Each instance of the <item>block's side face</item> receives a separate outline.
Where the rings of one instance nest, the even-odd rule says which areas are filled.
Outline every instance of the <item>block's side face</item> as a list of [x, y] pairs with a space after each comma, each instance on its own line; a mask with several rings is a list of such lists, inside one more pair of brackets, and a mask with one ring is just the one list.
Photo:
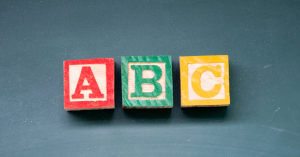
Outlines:
[[147, 108], [151, 107], [155, 108], [164, 107], [173, 107], [173, 93], [172, 74], [171, 56], [132, 56], [130, 57], [121, 57], [122, 67], [122, 92], [123, 108]]
[[107, 103], [108, 108], [115, 108], [115, 67], [114, 58], [107, 58], [106, 63], [106, 68], [107, 86], [107, 102], [99, 102], [102, 103], [105, 107], [105, 104], [103, 103]]
[[173, 106], [173, 85], [172, 68], [172, 60], [171, 56], [167, 56], [165, 60], [166, 62], [166, 106], [174, 107]]
[[180, 82], [181, 98], [181, 106], [184, 106], [189, 105], [188, 94], [188, 69], [189, 57], [181, 57], [179, 58], [180, 66]]
[[66, 108], [70, 108], [69, 92], [69, 61], [64, 61], [64, 106], [65, 110]]
[[226, 56], [226, 60], [224, 60], [225, 64], [225, 72], [224, 77], [225, 93], [225, 100], [223, 101], [224, 105], [225, 106], [229, 106], [230, 104], [230, 92], [229, 77], [229, 58], [230, 57]]
[[228, 56], [223, 55], [221, 56], [198, 56], [184, 57], [180, 57], [180, 67], [181, 73], [180, 71], [181, 81], [181, 96], [182, 100], [181, 107], [206, 106], [227, 106], [230, 104], [229, 89], [229, 79]]
[[65, 61], [64, 64], [64, 108], [67, 110], [80, 110], [97, 109], [114, 108], [114, 58], [106, 58], [104, 59], [93, 59], [79, 60]]
[[121, 59], [121, 76], [122, 92], [122, 104], [123, 108], [127, 106], [130, 106], [130, 102], [128, 100], [128, 58], [130, 57], [126, 57], [122, 56]]

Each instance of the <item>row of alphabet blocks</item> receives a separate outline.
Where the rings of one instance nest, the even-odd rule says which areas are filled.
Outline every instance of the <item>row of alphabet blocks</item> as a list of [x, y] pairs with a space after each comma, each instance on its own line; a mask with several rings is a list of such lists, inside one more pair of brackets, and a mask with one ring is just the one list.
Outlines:
[[[122, 95], [122, 104], [123, 108], [173, 108], [173, 92], [172, 69], [172, 63], [171, 56], [129, 56], [121, 58]], [[76, 110], [111, 109], [113, 109], [115, 105], [114, 95], [115, 91], [114, 84], [115, 79], [114, 74], [114, 58], [104, 58], [102, 59], [92, 59], [65, 61], [64, 64], [64, 108], [69, 111]], [[227, 106], [230, 104], [229, 85], [229, 68], [227, 55], [222, 55], [218, 56], [194, 56], [180, 57], [180, 71], [181, 93], [181, 107], [200, 107]]]

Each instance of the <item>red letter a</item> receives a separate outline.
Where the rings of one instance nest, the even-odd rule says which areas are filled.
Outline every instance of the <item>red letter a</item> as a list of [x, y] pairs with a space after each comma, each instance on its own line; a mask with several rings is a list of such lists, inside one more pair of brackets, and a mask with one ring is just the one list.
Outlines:
[[[72, 96], [73, 99], [82, 99], [84, 98], [84, 94], [80, 94], [81, 90], [91, 90], [92, 92], [93, 93], [89, 94], [89, 98], [103, 98], [104, 96], [100, 91], [97, 83], [94, 76], [90, 66], [83, 66], [81, 72], [77, 85], [75, 92]], [[85, 79], [86, 79], [89, 84], [90, 85], [83, 85], [83, 83]]]

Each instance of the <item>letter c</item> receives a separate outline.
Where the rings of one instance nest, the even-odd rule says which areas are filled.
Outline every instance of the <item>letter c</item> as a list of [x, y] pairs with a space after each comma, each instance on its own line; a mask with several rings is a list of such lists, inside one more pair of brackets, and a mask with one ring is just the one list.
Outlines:
[[208, 71], [212, 72], [215, 77], [221, 77], [221, 67], [222, 66], [218, 65], [215, 67], [211, 65], [205, 65], [207, 66], [202, 66], [196, 69], [196, 71], [192, 74], [191, 83], [192, 87], [195, 92], [195, 93], [204, 98], [210, 98], [215, 96], [220, 92], [221, 88], [221, 84], [215, 84], [213, 89], [209, 91], [206, 91], [202, 89], [201, 84], [201, 76], [204, 72]]

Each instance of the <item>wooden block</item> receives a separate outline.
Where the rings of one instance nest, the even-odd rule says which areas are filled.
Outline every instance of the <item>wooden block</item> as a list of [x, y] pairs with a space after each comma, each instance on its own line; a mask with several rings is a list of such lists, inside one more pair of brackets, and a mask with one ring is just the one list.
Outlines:
[[229, 74], [228, 55], [220, 55], [218, 56], [188, 56], [179, 58], [180, 62], [181, 91], [181, 107], [208, 107], [227, 106], [230, 104], [229, 83]]
[[172, 63], [171, 56], [129, 56], [127, 57], [121, 57], [121, 61], [122, 85], [122, 96], [123, 108], [136, 108], [134, 109], [143, 108], [173, 108], [173, 94], [172, 71]]
[[114, 109], [114, 58], [104, 58], [102, 59], [92, 59], [78, 60], [64, 61], [64, 109], [68, 111], [81, 110], [86, 110], [109, 109]]

